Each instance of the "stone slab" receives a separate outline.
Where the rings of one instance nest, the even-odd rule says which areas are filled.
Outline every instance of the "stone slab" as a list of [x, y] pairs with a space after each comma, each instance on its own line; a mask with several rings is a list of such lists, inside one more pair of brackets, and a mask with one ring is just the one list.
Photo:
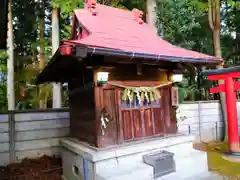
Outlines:
[[100, 180], [131, 180], [135, 179], [142, 180], [153, 180], [153, 167], [150, 166], [145, 164], [138, 164], [137, 166], [133, 167], [123, 167], [120, 169], [116, 169], [116, 171], [111, 171], [111, 169], [106, 169], [98, 174], [102, 179]]
[[159, 178], [156, 180], [175, 180], [173, 179], [182, 180], [223, 180], [223, 176], [218, 175], [210, 172], [208, 172], [207, 158], [207, 154], [205, 152], [197, 151], [196, 151], [194, 155], [195, 156], [191, 156], [185, 157], [185, 161], [181, 161], [178, 159], [176, 159], [176, 166], [177, 164], [176, 172]]
[[[135, 179], [142, 180], [152, 180], [154, 172], [153, 171], [153, 167], [143, 163], [143, 155], [144, 155], [162, 150], [166, 150], [175, 153], [176, 158], [179, 162], [183, 162], [186, 158], [184, 157], [195, 156], [194, 151], [192, 147], [193, 136], [179, 136], [177, 137], [166, 138], [164, 139], [160, 138], [156, 138], [151, 141], [148, 140], [136, 143], [126, 144], [114, 148], [98, 149], [94, 148], [80, 142], [78, 143], [77, 141], [69, 139], [63, 139], [60, 143], [62, 147], [63, 176], [68, 180], [83, 180], [83, 159], [87, 160], [88, 168], [87, 168], [89, 180], [131, 180]], [[73, 170], [76, 168], [77, 169], [77, 173]], [[179, 167], [183, 165], [180, 163]]]
[[75, 153], [80, 155], [84, 158], [92, 162], [102, 161], [102, 160], [114, 158], [123, 156], [127, 156], [133, 154], [145, 152], [150, 151], [157, 150], [161, 148], [165, 148], [179, 144], [185, 143], [187, 142], [191, 142], [194, 140], [194, 136], [180, 136], [176, 137], [171, 137], [162, 139], [162, 138], [151, 140], [153, 141], [144, 141], [140, 143], [128, 144], [127, 144], [113, 148], [103, 149], [93, 149], [88, 147], [84, 144], [80, 142], [78, 143], [75, 142], [69, 139], [64, 139], [60, 140], [60, 145], [65, 148]]

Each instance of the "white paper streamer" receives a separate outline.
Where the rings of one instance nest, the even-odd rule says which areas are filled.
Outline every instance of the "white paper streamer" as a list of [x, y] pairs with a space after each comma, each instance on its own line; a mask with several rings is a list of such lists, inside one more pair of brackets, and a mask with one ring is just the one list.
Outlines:
[[109, 119], [103, 116], [103, 113], [101, 116], [101, 123], [102, 129], [101, 127], [102, 133], [103, 136], [105, 133], [104, 129], [108, 128], [107, 127], [107, 123], [109, 122]]

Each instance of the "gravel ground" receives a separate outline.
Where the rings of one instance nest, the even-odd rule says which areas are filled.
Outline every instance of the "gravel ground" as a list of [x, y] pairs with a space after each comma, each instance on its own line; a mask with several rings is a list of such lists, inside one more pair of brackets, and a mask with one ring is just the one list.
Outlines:
[[21, 163], [17, 163], [9, 165], [5, 167], [0, 167], [0, 180], [61, 180], [62, 169], [61, 168], [61, 159], [54, 157], [42, 156], [44, 157], [42, 157], [38, 159], [24, 159]]

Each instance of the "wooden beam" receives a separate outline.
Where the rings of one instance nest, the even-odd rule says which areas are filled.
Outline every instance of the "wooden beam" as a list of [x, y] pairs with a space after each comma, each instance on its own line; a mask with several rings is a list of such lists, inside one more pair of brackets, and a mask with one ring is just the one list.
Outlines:
[[86, 66], [87, 69], [94, 69], [98, 68], [105, 69], [107, 70], [117, 68], [113, 66], [109, 66], [105, 65], [107, 66]]
[[221, 84], [217, 87], [210, 88], [210, 93], [214, 94], [213, 93], [225, 92], [225, 85], [223, 84]]
[[142, 63], [140, 62], [138, 63], [137, 64], [137, 75], [142, 75], [143, 74], [142, 67]]

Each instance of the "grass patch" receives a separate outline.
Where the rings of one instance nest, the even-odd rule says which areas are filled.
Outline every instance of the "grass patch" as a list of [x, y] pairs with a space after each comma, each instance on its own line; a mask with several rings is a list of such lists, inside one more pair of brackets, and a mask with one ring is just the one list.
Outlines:
[[228, 151], [228, 147], [227, 142], [211, 142], [209, 143], [197, 143], [193, 145], [194, 149], [196, 149], [202, 151], [207, 152], [207, 156], [208, 164], [209, 171], [222, 175], [230, 177], [240, 177], [240, 163], [232, 162], [229, 161], [222, 158], [223, 153]]

